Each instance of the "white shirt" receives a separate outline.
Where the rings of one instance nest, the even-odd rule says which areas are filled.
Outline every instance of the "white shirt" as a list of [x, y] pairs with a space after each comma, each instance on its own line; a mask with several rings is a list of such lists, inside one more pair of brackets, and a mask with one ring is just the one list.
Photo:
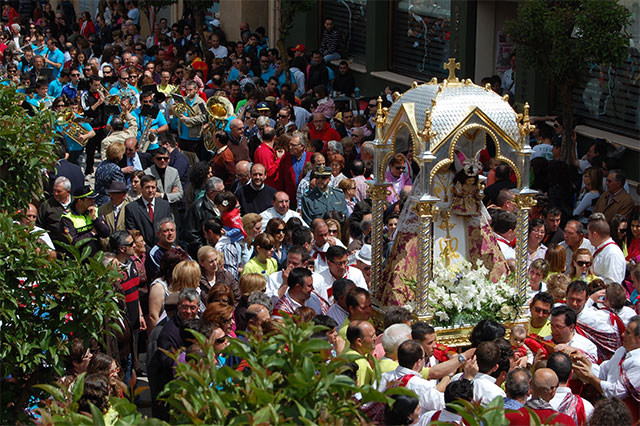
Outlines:
[[542, 157], [548, 160], [548, 161], [552, 161], [553, 159], [552, 149], [553, 149], [552, 145], [548, 144], [540, 143], [532, 148], [532, 152], [531, 159], [537, 158], [538, 157]]
[[[461, 416], [443, 409], [444, 410], [429, 411], [425, 413], [420, 415], [417, 426], [426, 426], [428, 425], [433, 421], [431, 420], [451, 424], [462, 424], [462, 418]], [[440, 413], [437, 419], [432, 419], [436, 413]]]
[[[583, 352], [589, 359], [593, 364], [597, 363], [598, 359], [597, 348], [595, 344], [588, 339], [579, 334], [575, 332], [573, 337], [570, 341], [565, 344], [568, 346], [577, 349]], [[548, 341], [552, 341], [552, 335], [550, 335], [543, 338]]]
[[506, 260], [513, 259], [517, 258], [516, 257], [515, 249], [505, 242], [506, 240], [505, 238], [496, 233], [494, 233], [495, 237], [500, 248], [505, 259]]
[[[311, 255], [314, 259], [314, 272], [319, 273], [328, 268], [326, 257], [326, 252], [331, 246], [327, 241], [323, 246], [319, 248], [314, 245], [311, 250]], [[335, 245], [342, 247], [344, 247], [343, 243], [339, 240], [335, 238]], [[321, 252], [325, 254], [324, 258], [317, 252]]]
[[[569, 387], [559, 386], [556, 390], [554, 397], [549, 401], [550, 405], [558, 412], [558, 408], [568, 393], [569, 394], [573, 393]], [[592, 404], [588, 401], [581, 397], [584, 407], [587, 421], [591, 416], [593, 412], [594, 408]]]
[[593, 273], [603, 279], [606, 284], [616, 283], [620, 284], [624, 281], [626, 268], [626, 261], [623, 253], [619, 246], [613, 242], [613, 239], [609, 238], [596, 248], [595, 247], [592, 269]]
[[617, 314], [621, 319], [625, 325], [626, 326], [628, 326], [629, 321], [632, 317], [636, 315], [636, 312], [631, 308], [627, 306], [623, 306], [617, 313], [616, 311]]
[[[278, 271], [268, 276], [265, 294], [271, 297], [272, 302], [275, 304], [278, 300], [278, 291], [283, 282], [282, 271]], [[312, 293], [310, 298], [305, 302], [305, 306], [310, 307], [315, 310], [317, 315], [322, 314], [321, 303], [317, 295]], [[318, 273], [312, 273], [314, 289], [318, 288], [322, 281]]]
[[[573, 254], [573, 250], [569, 247], [565, 241], [563, 241], [559, 244], [564, 247], [566, 251], [566, 269], [568, 274], [571, 269], [572, 260]], [[590, 251], [592, 255], [595, 249], [591, 243], [587, 238], [583, 238], [579, 248], [584, 248]]]
[[[482, 406], [488, 405], [495, 397], [499, 396], [503, 398], [507, 396], [505, 393], [500, 387], [495, 384], [497, 378], [495, 378], [483, 373], [477, 373], [474, 377], [473, 383], [474, 389], [474, 400], [480, 402]], [[452, 379], [452, 381], [463, 379], [463, 373], [457, 373]]]
[[259, 214], [262, 218], [262, 232], [265, 232], [266, 227], [269, 220], [273, 218], [280, 218], [286, 223], [290, 218], [294, 217], [300, 219], [303, 225], [303, 227], [308, 228], [308, 225], [304, 221], [299, 213], [290, 209], [283, 215], [277, 212], [274, 207], [270, 207]]
[[[600, 378], [603, 394], [608, 398], [616, 397], [622, 399], [629, 396], [628, 391], [621, 379], [620, 373], [621, 367], [625, 372], [628, 379], [629, 379], [630, 385], [634, 387], [636, 394], [640, 393], [640, 348], [627, 353], [625, 347], [620, 347], [614, 354], [610, 360], [603, 362], [600, 366], [598, 374], [594, 371], [595, 363], [592, 367], [592, 372]], [[621, 359], [623, 363], [620, 365]]]
[[224, 46], [221, 45], [217, 48], [210, 48], [209, 51], [210, 51], [214, 54], [215, 58], [224, 58], [228, 56], [228, 49]]
[[[334, 299], [329, 289], [331, 289], [333, 284], [336, 280], [328, 268], [319, 273], [321, 280], [317, 288], [314, 282], [314, 286], [318, 294], [330, 303], [334, 303]], [[359, 287], [368, 290], [368, 287], [361, 271], [357, 268], [349, 266], [344, 277], [340, 278], [346, 278], [354, 282], [358, 288]]]
[[444, 394], [438, 391], [433, 383], [422, 378], [419, 372], [400, 366], [393, 371], [382, 374], [379, 389], [382, 393], [386, 389], [389, 382], [400, 380], [407, 375], [413, 376], [407, 383], [406, 388], [415, 392], [419, 399], [420, 406], [423, 412], [439, 410], [445, 408]]

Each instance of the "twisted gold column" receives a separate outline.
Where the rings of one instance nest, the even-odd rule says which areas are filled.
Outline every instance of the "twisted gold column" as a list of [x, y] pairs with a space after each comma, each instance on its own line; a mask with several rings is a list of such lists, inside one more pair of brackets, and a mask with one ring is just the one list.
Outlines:
[[527, 268], [528, 250], [528, 245], [529, 211], [531, 207], [535, 205], [534, 194], [528, 193], [525, 193], [516, 195], [515, 202], [518, 208], [517, 214], [516, 241], [516, 284], [519, 292], [522, 297], [526, 295], [528, 284]]
[[[389, 192], [387, 189], [390, 184], [384, 183], [370, 184], [368, 191], [368, 196], [372, 201], [372, 225], [371, 240], [372, 252], [370, 293], [377, 296], [377, 292], [381, 287], [382, 270], [384, 246], [383, 233], [384, 224], [383, 223], [383, 216], [385, 204], [384, 202]], [[380, 301], [380, 296], [375, 298]]]
[[434, 204], [434, 201], [419, 201], [416, 205], [416, 211], [419, 217], [418, 250], [418, 257], [417, 282], [415, 294], [416, 298], [416, 313], [419, 319], [428, 316], [428, 304], [429, 286], [432, 279], [433, 267], [433, 219], [437, 209]]

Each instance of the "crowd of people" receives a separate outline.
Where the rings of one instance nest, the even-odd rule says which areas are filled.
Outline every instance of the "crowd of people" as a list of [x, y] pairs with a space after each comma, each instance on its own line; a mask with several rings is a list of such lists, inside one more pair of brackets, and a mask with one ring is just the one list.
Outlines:
[[[396, 404], [378, 411], [385, 424], [426, 424], [431, 420], [461, 421], [444, 405], [458, 398], [486, 403], [503, 396], [511, 424], [530, 424], [527, 408], [560, 424], [598, 424], [608, 416], [621, 425], [638, 415], [640, 380], [640, 210], [634, 204], [619, 159], [625, 150], [598, 139], [582, 159], [561, 160], [563, 122], [538, 122], [532, 135], [532, 188], [540, 192], [531, 211], [528, 245], [531, 319], [527, 327], [513, 328], [508, 342], [502, 325], [485, 320], [474, 329], [471, 348], [459, 355], [436, 343], [435, 329], [425, 322], [412, 322], [411, 312], [397, 306], [386, 310], [383, 330], [372, 326], [371, 263], [371, 248], [372, 208], [366, 184], [372, 177], [376, 110], [390, 104], [390, 89], [380, 103], [373, 97], [363, 111], [353, 105], [356, 86], [347, 61], [341, 61], [341, 34], [327, 18], [319, 47], [309, 52], [301, 43], [281, 52], [266, 38], [266, 30], [243, 23], [228, 39], [217, 18], [196, 29], [192, 14], [172, 24], [161, 18], [147, 38], [140, 34], [138, 2], [100, 1], [98, 11], [76, 15], [71, 2], [64, 0], [55, 11], [47, 1], [30, 8], [4, 3], [2, 16], [6, 29], [0, 36], [3, 84], [13, 84], [23, 93], [26, 112], [49, 107], [58, 117], [55, 142], [59, 160], [47, 173], [44, 198], [27, 206], [24, 222], [38, 232], [53, 254], [64, 255], [60, 242], [86, 242], [94, 255], [103, 250], [105, 263], [123, 272], [117, 289], [123, 293], [121, 329], [106, 348], [93, 354], [74, 340], [67, 366], [70, 379], [87, 371], [82, 410], [91, 401], [113, 419], [103, 392], [118, 395], [117, 381], [147, 374], [153, 399], [153, 416], [168, 420], [168, 410], [156, 397], [174, 375], [174, 360], [164, 353], [189, 346], [185, 329], [199, 329], [212, 340], [219, 365], [237, 367], [243, 360], [226, 350], [229, 338], [246, 339], [263, 329], [271, 331], [282, 316], [298, 316], [330, 329], [318, 335], [333, 346], [332, 356], [356, 354], [353, 376], [359, 385], [375, 383], [369, 356], [377, 358], [384, 373], [378, 387], [405, 386], [419, 397], [396, 396]], [[497, 161], [491, 143], [481, 154], [485, 198], [495, 239], [507, 264], [515, 265], [515, 177], [508, 165]], [[385, 257], [393, 243], [399, 217], [419, 169], [411, 148], [390, 158], [385, 177], [391, 184], [384, 216]]]

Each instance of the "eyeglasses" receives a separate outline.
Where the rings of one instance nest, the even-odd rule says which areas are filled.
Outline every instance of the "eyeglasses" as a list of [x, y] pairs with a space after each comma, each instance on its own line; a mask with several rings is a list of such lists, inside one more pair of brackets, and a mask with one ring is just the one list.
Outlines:
[[591, 266], [592, 263], [589, 261], [576, 261], [577, 265], [581, 267]]
[[124, 245], [128, 247], [132, 247], [134, 246], [134, 242], [132, 241], [131, 243], [127, 244]]
[[286, 231], [286, 229], [282, 228], [284, 229], [277, 229], [273, 232], [276, 234], [284, 234]]
[[540, 313], [546, 315], [550, 314], [550, 310], [545, 309], [537, 307], [534, 307], [532, 310], [536, 313]]
[[155, 159], [159, 161], [169, 161], [169, 157], [156, 157]]
[[74, 73], [70, 75], [73, 77], [78, 77], [81, 75], [78, 73]]
[[229, 324], [233, 322], [233, 317], [230, 318], [222, 320], [221, 321], [222, 324]]
[[278, 114], [278, 118], [288, 118], [288, 115], [284, 115]]
[[330, 234], [337, 234], [338, 232], [338, 230], [336, 229], [329, 229], [328, 232]]
[[224, 337], [219, 338], [214, 340], [214, 343], [217, 344], [221, 344], [225, 343], [227, 339], [225, 335]]
[[407, 168], [404, 166], [394, 166], [393, 168], [397, 170], [399, 170], [403, 171]]

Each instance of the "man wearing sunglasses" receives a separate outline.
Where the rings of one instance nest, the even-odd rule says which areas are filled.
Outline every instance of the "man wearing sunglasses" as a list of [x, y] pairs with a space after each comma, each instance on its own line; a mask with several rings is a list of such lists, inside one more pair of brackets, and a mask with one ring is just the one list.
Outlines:
[[[62, 94], [68, 99], [75, 99], [78, 94], [78, 85], [81, 75], [79, 70], [74, 69], [69, 72], [69, 79], [62, 89]], [[61, 77], [64, 73], [64, 69], [61, 73]]]

